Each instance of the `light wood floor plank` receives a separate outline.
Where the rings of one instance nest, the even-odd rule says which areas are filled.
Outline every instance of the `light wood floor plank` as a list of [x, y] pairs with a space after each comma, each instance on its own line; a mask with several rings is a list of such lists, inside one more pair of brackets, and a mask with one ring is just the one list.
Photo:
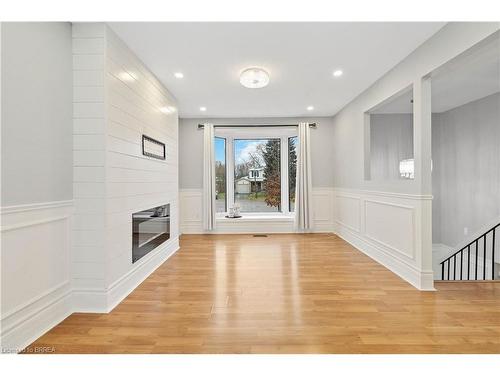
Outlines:
[[419, 292], [395, 275], [336, 236], [325, 234], [286, 235], [280, 234], [262, 238], [245, 235], [184, 235], [181, 239], [181, 249], [158, 269], [109, 314], [73, 314], [35, 342], [30, 347], [44, 346], [55, 347], [55, 353], [500, 353], [500, 283], [437, 283], [437, 292]]

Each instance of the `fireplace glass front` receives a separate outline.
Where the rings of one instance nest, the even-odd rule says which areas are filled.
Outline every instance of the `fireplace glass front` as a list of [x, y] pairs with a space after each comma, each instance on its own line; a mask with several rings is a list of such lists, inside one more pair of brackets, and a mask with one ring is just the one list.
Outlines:
[[170, 238], [170, 204], [166, 204], [135, 213], [132, 216], [132, 263], [134, 263]]

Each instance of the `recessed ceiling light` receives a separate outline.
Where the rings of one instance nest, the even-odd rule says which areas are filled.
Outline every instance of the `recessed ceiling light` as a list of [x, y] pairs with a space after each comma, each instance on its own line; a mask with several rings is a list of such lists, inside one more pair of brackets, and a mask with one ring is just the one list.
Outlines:
[[207, 109], [208, 108], [203, 106], [199, 108], [201, 110], [199, 111], [205, 112]]
[[343, 71], [341, 70], [337, 70], [333, 72], [333, 76], [335, 77], [339, 77], [343, 75]]
[[243, 70], [240, 75], [240, 82], [244, 87], [249, 88], [263, 88], [269, 84], [270, 77], [268, 72], [261, 68], [254, 67]]
[[185, 76], [184, 75], [182, 72], [175, 72], [174, 75], [176, 78], [181, 79]]
[[310, 105], [312, 106], [308, 106], [307, 109], [309, 111], [310, 111], [314, 110], [314, 106]]

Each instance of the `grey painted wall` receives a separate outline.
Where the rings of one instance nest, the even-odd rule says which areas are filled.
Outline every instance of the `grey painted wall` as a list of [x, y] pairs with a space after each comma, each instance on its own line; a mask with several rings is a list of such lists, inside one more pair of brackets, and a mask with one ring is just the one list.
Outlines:
[[218, 124], [291, 124], [301, 122], [317, 122], [317, 128], [311, 130], [311, 140], [312, 178], [314, 187], [333, 187], [333, 172], [331, 166], [333, 149], [332, 148], [333, 131], [332, 126], [332, 118], [324, 117], [312, 117], [308, 118], [262, 118], [248, 119], [250, 118], [230, 119], [226, 118], [222, 119], [180, 119], [179, 130], [179, 180], [181, 189], [196, 188], [202, 188], [203, 132], [197, 129], [197, 124], [207, 122]]
[[67, 23], [2, 23], [2, 52], [1, 56], [2, 76], [1, 99], [2, 115], [2, 156], [2, 206], [72, 199], [72, 56], [71, 25]]
[[464, 235], [464, 228], [467, 227], [470, 235], [480, 230], [495, 219], [500, 217], [500, 92], [440, 114], [433, 114], [432, 134], [433, 172], [433, 243], [441, 243], [453, 247], [464, 241], [468, 236]]
[[370, 175], [372, 180], [389, 179], [401, 179], [399, 171], [399, 161], [413, 158], [413, 114], [372, 114], [370, 117]]
[[439, 125], [440, 121], [440, 115], [433, 112], [432, 117], [432, 158], [433, 166], [431, 174], [432, 176], [432, 193], [433, 197], [432, 206], [432, 243], [441, 243], [441, 167], [438, 165], [440, 156], [439, 154], [441, 133]]

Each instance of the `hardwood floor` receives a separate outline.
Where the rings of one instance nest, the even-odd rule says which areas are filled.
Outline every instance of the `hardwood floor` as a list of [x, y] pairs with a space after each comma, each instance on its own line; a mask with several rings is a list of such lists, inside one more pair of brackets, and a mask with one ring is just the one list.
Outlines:
[[118, 306], [109, 314], [73, 314], [34, 343], [29, 348], [44, 346], [55, 347], [55, 353], [500, 353], [500, 283], [437, 283], [438, 292], [420, 292], [336, 236], [325, 234], [290, 235], [257, 238], [250, 235], [183, 235], [181, 241], [181, 249], [160, 267]]

